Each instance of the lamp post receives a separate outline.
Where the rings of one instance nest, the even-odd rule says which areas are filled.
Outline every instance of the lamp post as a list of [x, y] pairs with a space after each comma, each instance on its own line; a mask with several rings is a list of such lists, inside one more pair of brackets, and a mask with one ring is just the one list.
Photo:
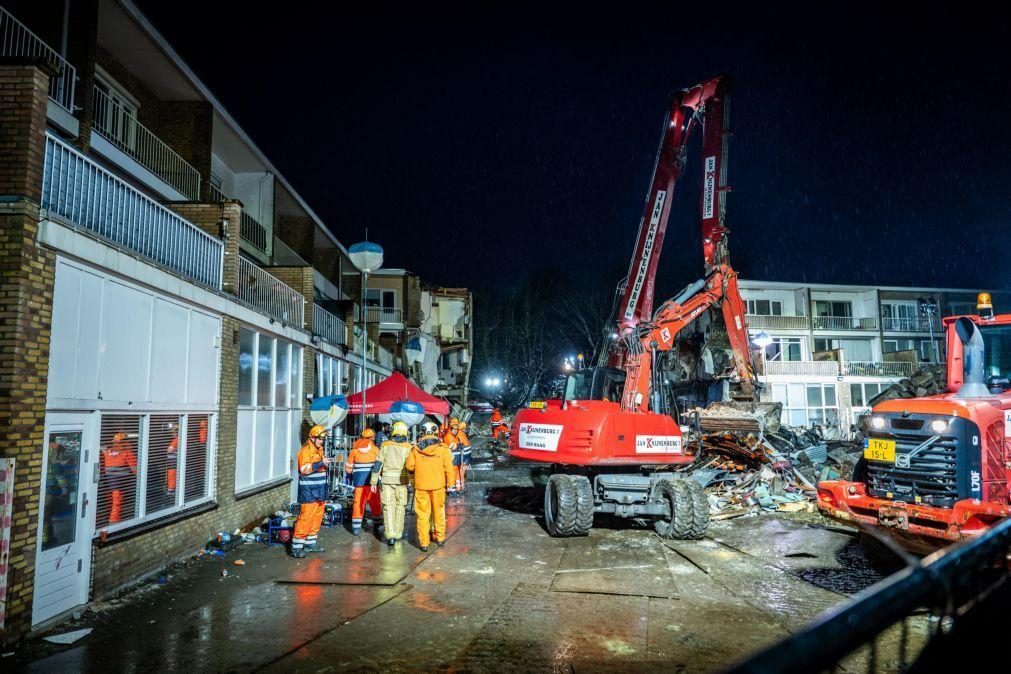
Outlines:
[[351, 245], [348, 250], [352, 263], [362, 272], [362, 280], [361, 299], [359, 316], [362, 332], [361, 369], [359, 380], [362, 399], [361, 421], [362, 431], [366, 428], [366, 390], [365, 382], [367, 335], [366, 292], [368, 275], [382, 267], [383, 259], [383, 250], [379, 245], [368, 241]]
[[768, 375], [766, 369], [766, 348], [773, 343], [773, 340], [766, 332], [762, 331], [757, 334], [753, 339], [753, 343], [761, 348], [762, 358], [763, 372], [766, 376], [766, 386], [768, 383]]
[[937, 311], [937, 306], [935, 298], [926, 297], [918, 298], [918, 308], [921, 315], [925, 316], [928, 323], [928, 327], [930, 338], [931, 361], [935, 363], [938, 361], [935, 343], [933, 328], [934, 323], [933, 318]]

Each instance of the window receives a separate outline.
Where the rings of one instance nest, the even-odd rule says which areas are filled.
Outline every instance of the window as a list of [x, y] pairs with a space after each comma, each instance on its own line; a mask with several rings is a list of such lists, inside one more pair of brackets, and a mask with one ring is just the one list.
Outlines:
[[938, 344], [936, 341], [932, 342], [931, 340], [920, 340], [919, 345], [920, 359], [924, 361], [934, 363], [938, 362]]
[[[236, 490], [241, 491], [265, 483], [287, 477], [289, 460], [297, 449], [296, 439], [302, 415], [302, 348], [289, 342], [243, 328], [240, 335], [240, 406], [237, 419], [235, 477]], [[324, 369], [318, 360], [320, 374], [330, 377], [330, 368]], [[252, 367], [253, 353], [256, 357], [256, 368]]]
[[869, 401], [890, 385], [887, 383], [850, 383], [851, 407], [866, 407], [870, 405]]
[[882, 316], [884, 320], [883, 328], [887, 330], [908, 331], [912, 331], [920, 329], [921, 325], [917, 304], [914, 302], [891, 302], [887, 303], [882, 303]]
[[103, 135], [123, 149], [134, 151], [137, 143], [137, 114], [138, 108], [131, 97], [107, 76], [97, 75], [95, 79], [94, 112], [94, 125]]
[[889, 339], [883, 340], [883, 353], [893, 353], [901, 351], [912, 350], [916, 349], [916, 341], [912, 339], [898, 339]]
[[210, 428], [213, 416], [207, 414], [160, 413], [131, 415], [105, 414], [101, 418], [99, 439], [100, 461], [96, 516], [96, 529], [120, 529], [173, 512], [210, 499], [212, 494], [208, 471], [213, 464]]
[[815, 300], [815, 316], [824, 317], [852, 317], [852, 302]]
[[773, 300], [747, 300], [747, 313], [753, 315], [770, 316], [768, 315], [782, 316], [782, 302]]
[[767, 361], [799, 361], [803, 360], [803, 355], [802, 338], [771, 337], [772, 341], [765, 349], [765, 357]]
[[837, 426], [839, 422], [835, 384], [773, 384], [773, 400], [783, 404], [782, 423], [792, 426], [819, 425]]
[[[347, 389], [343, 381], [343, 361], [321, 354], [317, 354], [317, 380], [316, 395], [319, 397], [346, 393]], [[298, 407], [294, 403], [292, 407]]]
[[872, 340], [866, 339], [848, 339], [814, 338], [814, 352], [828, 351], [838, 349], [843, 349], [845, 360], [860, 362], [870, 362], [874, 360], [873, 355], [873, 345]]

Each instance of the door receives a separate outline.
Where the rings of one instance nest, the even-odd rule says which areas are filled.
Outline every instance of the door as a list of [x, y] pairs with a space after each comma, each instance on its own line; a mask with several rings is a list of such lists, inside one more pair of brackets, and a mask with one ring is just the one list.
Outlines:
[[43, 454], [43, 469], [36, 563], [33, 611], [33, 626], [87, 602], [90, 575], [91, 531], [94, 514], [90, 503], [94, 498], [89, 489], [92, 482], [92, 465], [96, 460], [94, 447], [89, 443], [90, 414], [63, 414], [49, 413], [47, 417]]

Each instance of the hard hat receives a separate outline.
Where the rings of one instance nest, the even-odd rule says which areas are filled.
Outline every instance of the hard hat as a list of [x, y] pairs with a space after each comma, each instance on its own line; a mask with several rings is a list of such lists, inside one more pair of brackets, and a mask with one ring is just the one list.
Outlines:
[[462, 420], [459, 424], [459, 429], [462, 430], [466, 430], [467, 426], [467, 423], [463, 421]]
[[314, 438], [322, 436], [326, 436], [327, 432], [326, 428], [321, 425], [314, 425], [309, 432], [309, 437]]
[[454, 417], [450, 419], [449, 426], [451, 427], [455, 427], [459, 426], [459, 419]]
[[427, 421], [422, 424], [422, 429], [424, 434], [434, 434], [438, 431], [438, 426], [433, 422]]
[[361, 432], [361, 437], [363, 438], [370, 439], [375, 437], [375, 432], [371, 428], [367, 428]]
[[408, 435], [409, 431], [407, 424], [402, 421], [397, 421], [392, 424], [390, 435], [395, 436], [401, 436], [405, 437]]
[[112, 439], [113, 442], [121, 442], [125, 441], [127, 437], [125, 433], [121, 432], [117, 432]]

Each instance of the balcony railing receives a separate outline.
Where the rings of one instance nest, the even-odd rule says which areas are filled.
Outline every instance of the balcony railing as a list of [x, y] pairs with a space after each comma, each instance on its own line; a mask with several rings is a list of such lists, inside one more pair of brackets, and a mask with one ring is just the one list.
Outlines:
[[245, 258], [240, 257], [238, 268], [239, 275], [236, 296], [242, 301], [287, 325], [291, 325], [300, 328], [304, 327], [304, 298], [295, 290], [268, 272]]
[[403, 323], [403, 313], [401, 309], [381, 307], [367, 307], [366, 316], [368, 322], [373, 323], [388, 324]]
[[221, 285], [223, 246], [221, 241], [198, 228], [113, 175], [58, 139], [47, 135], [43, 179], [42, 207], [52, 214], [56, 214], [104, 239], [209, 287], [220, 289]]
[[347, 345], [347, 330], [345, 322], [340, 318], [319, 306], [315, 304], [313, 306], [313, 321], [312, 325], [314, 334], [331, 343], [337, 345]]
[[745, 316], [748, 327], [753, 328], [770, 329], [807, 330], [809, 326], [809, 320], [807, 316], [789, 316], [767, 315], [750, 315]]
[[75, 68], [6, 10], [0, 7], [0, 57], [26, 57], [42, 59], [55, 70], [56, 74], [50, 77], [49, 88], [49, 98], [58, 105], [73, 114], [74, 109], [74, 99], [77, 77]]
[[128, 111], [99, 88], [94, 88], [94, 129], [111, 143], [167, 183], [192, 200], [199, 199], [200, 175], [198, 171], [143, 125]]
[[844, 361], [844, 374], [863, 376], [903, 377], [911, 375], [917, 366], [913, 363], [907, 362], [876, 362]]
[[830, 360], [822, 361], [780, 361], [766, 361], [764, 365], [766, 374], [771, 375], [820, 375], [831, 376], [839, 374], [839, 362]]
[[867, 318], [847, 317], [818, 316], [811, 319], [814, 329], [819, 330], [844, 331], [872, 331], [877, 330], [878, 324], [876, 318], [872, 317]]
[[883, 330], [888, 331], [915, 332], [929, 332], [932, 330], [937, 332], [941, 329], [940, 322], [926, 318], [912, 317], [883, 317], [882, 322]]
[[240, 237], [245, 240], [259, 250], [266, 252], [267, 248], [267, 235], [266, 228], [244, 210], [241, 215], [240, 230]]

